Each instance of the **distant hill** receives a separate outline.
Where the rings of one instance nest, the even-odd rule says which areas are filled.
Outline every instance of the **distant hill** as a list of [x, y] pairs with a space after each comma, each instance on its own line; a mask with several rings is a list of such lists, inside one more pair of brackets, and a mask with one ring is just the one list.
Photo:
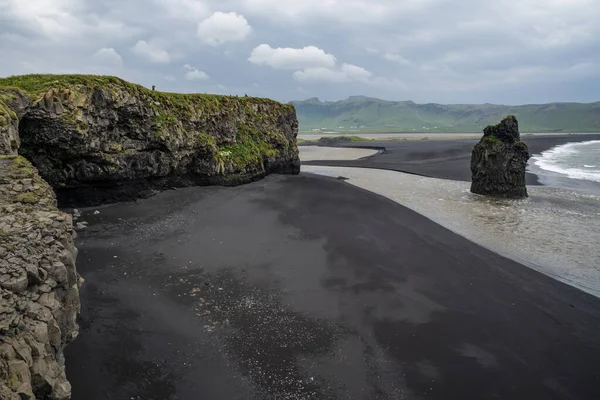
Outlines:
[[592, 103], [555, 103], [535, 105], [510, 106], [489, 104], [467, 105], [417, 104], [411, 101], [388, 101], [362, 96], [352, 96], [346, 100], [331, 102], [323, 102], [316, 98], [300, 101], [291, 102], [296, 108], [301, 132], [319, 129], [350, 132], [354, 131], [395, 132], [481, 132], [486, 125], [498, 123], [505, 116], [512, 114], [517, 116], [522, 132], [600, 132], [600, 102]]

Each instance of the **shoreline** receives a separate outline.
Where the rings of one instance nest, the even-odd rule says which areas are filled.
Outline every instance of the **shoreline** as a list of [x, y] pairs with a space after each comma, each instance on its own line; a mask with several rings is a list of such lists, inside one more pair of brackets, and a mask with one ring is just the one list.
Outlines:
[[[303, 172], [298, 176], [269, 176], [264, 180], [237, 187], [195, 187], [163, 192], [149, 199], [81, 210], [90, 227], [80, 232], [76, 242], [80, 252], [78, 267], [87, 280], [82, 289], [81, 336], [66, 349], [67, 374], [73, 385], [73, 400], [114, 400], [131, 397], [260, 399], [275, 398], [382, 399], [455, 398], [478, 400], [492, 394], [499, 398], [529, 398], [562, 399], [567, 391], [572, 398], [592, 400], [600, 396], [595, 368], [600, 360], [600, 299], [574, 287], [489, 250], [393, 200], [353, 185], [339, 179]], [[471, 203], [460, 204], [466, 183], [381, 171], [394, 177], [387, 183], [371, 178], [376, 169], [359, 169], [367, 174], [367, 183], [402, 189], [422, 206], [437, 203], [448, 194], [458, 194], [460, 208], [474, 210]], [[416, 141], [402, 155], [403, 162], [416, 168], [444, 168], [464, 143], [446, 143], [451, 148], [431, 147], [424, 161], [417, 161], [427, 150]], [[389, 151], [378, 155], [342, 162], [377, 164]], [[535, 187], [532, 205], [555, 200], [540, 198], [548, 188]], [[420, 180], [432, 192], [424, 198], [413, 183]], [[510, 228], [524, 216], [519, 212], [510, 214], [514, 224], [489, 223]], [[473, 218], [482, 218], [481, 210], [491, 205], [478, 203]], [[305, 170], [331, 167], [302, 165]], [[351, 149], [353, 158], [365, 154]], [[398, 176], [407, 181], [400, 186]]]
[[[589, 194], [540, 186], [529, 187], [529, 198], [524, 200], [498, 200], [472, 194], [467, 183], [412, 175], [395, 171], [342, 167], [304, 166], [303, 172], [335, 177], [342, 176], [346, 182], [385, 197], [412, 210], [472, 242], [600, 298], [600, 268], [594, 266], [594, 260], [600, 259], [600, 237], [596, 233], [600, 218], [594, 209], [600, 201], [600, 195]], [[567, 246], [569, 251], [559, 251]], [[563, 234], [556, 235], [557, 230]]]
[[[329, 160], [307, 161], [301, 164], [306, 165], [314, 165], [370, 168], [395, 171], [428, 177], [446, 179], [456, 181], [471, 182], [470, 160], [473, 147], [482, 135], [474, 139], [438, 140], [379, 140], [364, 142], [358, 141], [354, 142], [350, 141], [329, 143], [326, 147], [347, 148], [377, 148], [386, 150], [376, 156], [358, 160]], [[557, 135], [547, 136], [543, 135], [524, 137], [523, 141], [527, 144], [532, 155], [537, 154], [556, 146], [572, 142], [579, 142], [591, 140], [600, 140], [600, 134], [591, 134], [589, 135]], [[529, 167], [526, 176], [526, 184], [538, 186], [544, 185], [537, 176]], [[311, 146], [311, 144], [299, 146], [302, 147]], [[570, 189], [577, 189], [571, 186]]]
[[[472, 243], [415, 212], [381, 196], [331, 178], [302, 173], [298, 176], [269, 176], [265, 180], [234, 188], [190, 188], [166, 192], [140, 202], [110, 205], [95, 213], [93, 208], [82, 211], [90, 226], [76, 239], [80, 252], [79, 268], [87, 282], [81, 290], [83, 306], [80, 337], [66, 349], [68, 377], [73, 384], [73, 400], [109, 400], [135, 397], [264, 399], [269, 398], [386, 398], [481, 399], [493, 392], [498, 398], [531, 398], [560, 399], [565, 390], [578, 399], [596, 399], [600, 391], [591, 372], [600, 360], [600, 300]], [[546, 385], [547, 379], [560, 383], [560, 388]]]
[[[380, 163], [381, 154], [361, 159], [350, 158], [343, 160], [327, 160], [327, 147], [320, 146], [322, 157], [318, 159], [313, 151], [314, 160], [303, 162], [302, 171], [334, 177], [343, 177], [348, 183], [385, 197], [411, 209], [473, 242], [600, 298], [600, 269], [594, 267], [596, 259], [600, 259], [600, 238], [596, 233], [596, 226], [600, 225], [600, 219], [595, 209], [600, 200], [600, 183], [589, 181], [580, 181], [567, 178], [549, 177], [540, 173], [537, 166], [528, 166], [527, 173], [530, 196], [527, 200], [495, 200], [471, 194], [469, 189], [470, 183], [463, 168], [460, 180], [447, 179], [448, 167], [470, 156], [462, 144], [458, 149], [450, 144], [440, 146], [430, 153], [430, 163], [422, 160], [412, 163], [415, 156], [423, 153], [409, 144], [407, 149], [385, 147], [393, 142], [379, 141], [379, 145], [392, 161]], [[564, 137], [540, 137], [538, 142], [532, 145], [539, 153], [564, 143]], [[351, 142], [348, 147], [344, 142], [332, 148], [353, 149], [358, 146], [358, 142]], [[565, 245], [565, 234], [569, 243], [567, 252], [561, 250]], [[412, 170], [404, 172], [405, 165], [410, 165]], [[564, 233], [559, 236], [553, 235], [557, 230]], [[511, 235], [518, 236], [519, 245]], [[413, 157], [408, 162], [403, 159]]]

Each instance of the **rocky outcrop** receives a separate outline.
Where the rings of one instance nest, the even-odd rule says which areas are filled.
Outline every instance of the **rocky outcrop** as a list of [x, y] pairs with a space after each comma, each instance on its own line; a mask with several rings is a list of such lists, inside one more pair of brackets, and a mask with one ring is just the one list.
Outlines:
[[258, 179], [270, 173], [298, 173], [300, 168], [296, 141], [298, 126], [294, 107], [266, 99], [195, 94], [191, 95], [156, 92], [112, 77], [34, 75], [30, 76], [0, 79], [0, 85], [16, 86], [29, 95], [33, 102], [19, 120], [20, 152], [38, 168], [41, 174], [55, 189], [61, 204], [82, 203], [87, 204], [131, 199], [151, 193], [155, 189], [196, 184], [215, 184], [234, 185]]
[[42, 180], [30, 163], [21, 156], [0, 156], [0, 391], [0, 398], [10, 400], [35, 399], [69, 399], [71, 389], [65, 375], [63, 347], [76, 337], [78, 331], [76, 320], [79, 310], [79, 280], [75, 266], [76, 250], [73, 243], [73, 229], [71, 217], [57, 209], [56, 199], [50, 186]]
[[471, 192], [478, 194], [504, 198], [523, 198], [528, 196], [525, 181], [526, 166], [530, 155], [526, 144], [520, 140], [520, 134], [516, 117], [508, 116], [496, 125], [484, 128], [484, 136], [474, 148], [472, 152], [471, 164], [472, 178]]
[[31, 75], [0, 79], [0, 398], [9, 400], [38, 399], [69, 399], [71, 390], [65, 375], [63, 348], [78, 335], [76, 319], [80, 309], [79, 292], [80, 279], [76, 271], [73, 223], [70, 216], [59, 211], [52, 187], [63, 204], [89, 204], [131, 199], [150, 194], [157, 189], [194, 184], [219, 184], [234, 185], [258, 179], [269, 173], [299, 173], [300, 167], [296, 142], [298, 126], [294, 107], [265, 99], [202, 95], [189, 95], [155, 92], [113, 77], [69, 75]]
[[30, 101], [29, 97], [19, 90], [9, 88], [0, 90], [0, 154], [6, 155], [9, 154], [16, 154], [20, 144], [19, 132], [18, 128], [19, 118], [21, 118], [30, 105]]

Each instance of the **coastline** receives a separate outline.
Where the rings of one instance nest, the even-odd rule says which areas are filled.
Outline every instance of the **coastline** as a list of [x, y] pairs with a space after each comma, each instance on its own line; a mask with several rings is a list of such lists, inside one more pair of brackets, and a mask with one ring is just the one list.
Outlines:
[[597, 233], [597, 228], [600, 224], [600, 217], [597, 212], [597, 206], [600, 202], [600, 195], [588, 194], [576, 191], [537, 186], [529, 187], [530, 197], [524, 200], [495, 200], [469, 193], [469, 183], [417, 176], [391, 171], [345, 167], [331, 167], [305, 166], [303, 171], [334, 177], [343, 176], [348, 183], [386, 197], [421, 214], [429, 219], [477, 244], [600, 298], [600, 269], [594, 262], [600, 258], [600, 237]]
[[274, 176], [237, 188], [207, 187], [169, 191], [135, 203], [110, 205], [98, 210], [81, 210], [89, 225], [77, 238], [80, 255], [79, 268], [87, 283], [82, 289], [81, 336], [66, 349], [68, 375], [73, 385], [73, 400], [118, 399], [134, 397], [264, 399], [274, 398], [381, 399], [453, 398], [480, 399], [492, 394], [500, 398], [530, 398], [561, 399], [566, 390], [577, 399], [596, 399], [600, 393], [594, 368], [600, 360], [600, 300], [483, 248], [397, 203], [339, 180], [302, 173], [298, 176]]
[[[478, 135], [477, 139], [438, 140], [409, 140], [405, 141], [397, 140], [379, 140], [364, 142], [342, 142], [327, 145], [332, 147], [353, 148], [385, 148], [383, 152], [375, 157], [357, 160], [323, 160], [303, 162], [303, 165], [313, 165], [355, 167], [389, 170], [436, 178], [467, 182], [471, 182], [470, 160], [472, 148], [482, 135]], [[579, 142], [591, 140], [600, 140], [600, 134], [576, 135], [526, 136], [522, 139], [528, 146], [531, 154], [538, 154], [555, 146], [573, 142]], [[540, 181], [537, 174], [533, 173], [528, 169], [526, 176], [526, 185], [544, 185]], [[298, 147], [306, 147], [306, 144]]]
[[[81, 336], [67, 348], [67, 374], [73, 385], [73, 400], [118, 399], [136, 397], [259, 399], [279, 398], [378, 399], [458, 398], [478, 400], [485, 397], [562, 399], [567, 392], [572, 399], [597, 399], [600, 395], [595, 367], [600, 361], [600, 299], [505, 257], [453, 232], [447, 222], [423, 215], [377, 194], [354, 185], [358, 183], [396, 189], [418, 205], [444, 216], [449, 202], [455, 205], [456, 221], [464, 226], [466, 209], [475, 225], [488, 218], [487, 226], [504, 226], [514, 243], [515, 225], [527, 228], [516, 235], [525, 238], [540, 227], [532, 224], [549, 202], [559, 211], [566, 207], [551, 188], [535, 187], [525, 202], [531, 214], [512, 204], [490, 204], [465, 193], [468, 183], [369, 168], [355, 169], [343, 167], [332, 175], [349, 181], [303, 172], [298, 176], [274, 176], [239, 187], [196, 187], [164, 192], [148, 199], [81, 210], [90, 227], [80, 232], [77, 242], [80, 253], [78, 267], [88, 283], [82, 288]], [[449, 141], [429, 149], [411, 144], [401, 156], [401, 164], [441, 173], [463, 156], [458, 150], [466, 145]], [[352, 160], [335, 162], [377, 166], [389, 151], [360, 159], [367, 153], [352, 151]], [[330, 166], [303, 166], [304, 171], [330, 169]], [[548, 236], [556, 235], [557, 227], [548, 227]], [[363, 182], [349, 170], [364, 173]], [[581, 220], [596, 226], [584, 215]], [[485, 214], [492, 207], [499, 213]]]
[[[379, 155], [358, 159], [328, 160], [325, 146], [320, 148], [323, 156], [319, 160], [315, 151], [311, 161], [303, 161], [303, 171], [334, 177], [343, 176], [348, 183], [386, 197], [411, 209], [458, 234], [482, 246], [596, 296], [600, 298], [600, 270], [594, 261], [600, 258], [600, 239], [596, 228], [600, 223], [597, 207], [600, 202], [600, 183], [547, 175], [530, 161], [527, 174], [530, 197], [525, 200], [493, 200], [470, 193], [470, 172], [467, 161], [474, 141], [458, 140], [454, 142], [438, 142], [431, 146], [409, 143], [397, 144], [391, 141], [380, 141], [375, 144], [385, 149]], [[528, 141], [533, 155], [565, 143], [587, 141], [591, 136], [584, 135], [576, 138], [561, 136], [541, 136]], [[342, 142], [334, 148], [356, 148], [361, 142]], [[595, 135], [590, 138], [600, 139]]]

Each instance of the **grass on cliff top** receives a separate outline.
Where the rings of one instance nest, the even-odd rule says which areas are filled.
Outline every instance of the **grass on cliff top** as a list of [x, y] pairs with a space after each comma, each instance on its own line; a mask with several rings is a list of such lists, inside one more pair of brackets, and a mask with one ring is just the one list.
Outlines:
[[152, 98], [157, 101], [163, 102], [178, 108], [186, 108], [200, 100], [225, 100], [234, 98], [244, 103], [270, 103], [274, 105], [280, 105], [283, 107], [293, 107], [290, 105], [283, 105], [273, 100], [254, 97], [246, 97], [230, 96], [210, 94], [187, 94], [153, 91], [140, 85], [129, 82], [117, 77], [111, 76], [70, 74], [61, 75], [45, 74], [30, 74], [0, 78], [0, 89], [8, 89], [15, 88], [20, 89], [36, 99], [42, 94], [53, 88], [58, 89], [68, 88], [76, 86], [81, 86], [91, 88], [99, 87], [124, 89], [133, 94], [139, 95], [145, 95]]

